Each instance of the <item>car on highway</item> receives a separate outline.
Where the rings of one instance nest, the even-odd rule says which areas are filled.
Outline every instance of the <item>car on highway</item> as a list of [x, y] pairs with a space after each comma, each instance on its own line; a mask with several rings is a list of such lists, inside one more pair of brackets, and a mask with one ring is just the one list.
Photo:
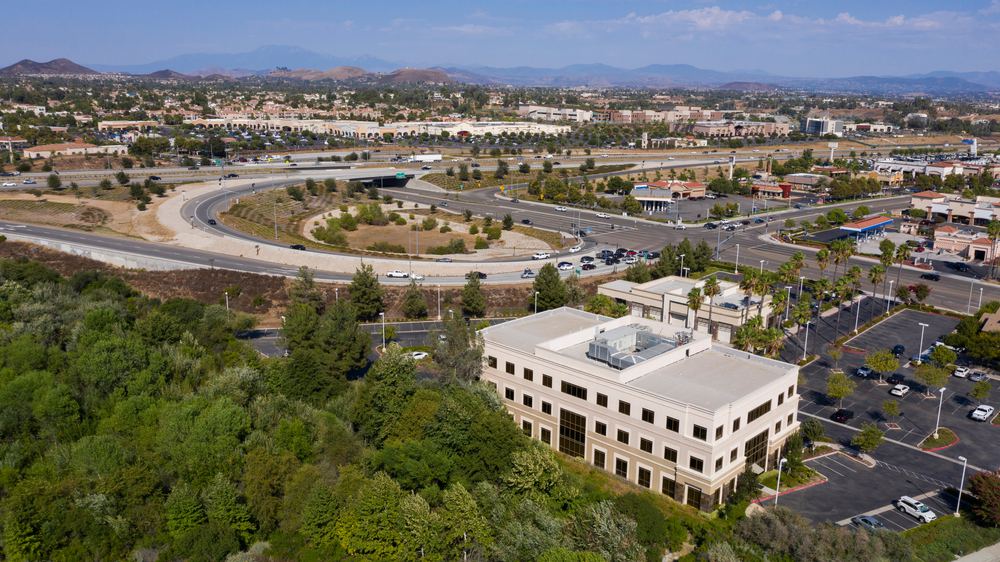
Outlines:
[[568, 271], [573, 270], [574, 266], [571, 262], [567, 262], [563, 261], [565, 262], [559, 262], [557, 266], [558, 270], [563, 271]]
[[764, 219], [760, 217], [756, 217], [753, 222], [755, 223], [753, 224], [761, 224], [765, 222], [765, 220]]
[[958, 366], [953, 371], [952, 375], [959, 378], [965, 378], [969, 375], [970, 371], [969, 367], [963, 366]]
[[421, 274], [414, 274], [410, 273], [410, 278], [417, 281], [421, 281], [425, 279], [425, 276]]
[[919, 278], [923, 279], [936, 282], [940, 281], [941, 277], [939, 273], [923, 273]]
[[861, 378], [870, 378], [873, 374], [873, 370], [865, 366], [863, 366], [856, 369], [855, 375]]
[[596, 216], [597, 218], [606, 219], [610, 218], [610, 215], [609, 215], [605, 213], [597, 213]]
[[901, 344], [897, 344], [892, 348], [892, 352], [895, 357], [901, 357], [905, 352], [905, 348], [906, 347]]
[[433, 169], [432, 166], [426, 165], [425, 165], [421, 167], [421, 170], [431, 170]]
[[151, 175], [147, 178], [151, 181], [161, 181], [162, 178], [159, 176], [153, 175]]
[[605, 260], [615, 255], [614, 251], [610, 249], [602, 249], [597, 255], [597, 259], [601, 260]]
[[903, 496], [894, 502], [894, 504], [897, 510], [913, 517], [922, 523], [927, 523], [936, 519], [936, 514], [932, 511], [926, 505], [915, 499], [908, 496]]
[[853, 411], [841, 408], [834, 412], [831, 416], [831, 420], [840, 423], [846, 423], [855, 416]]
[[466, 279], [470, 279], [474, 277], [478, 278], [478, 279], [482, 280], [487, 278], [487, 274], [483, 272], [477, 271], [469, 271], [465, 276]]
[[709, 222], [704, 225], [705, 230], [706, 229], [715, 229], [719, 227], [717, 226], [720, 226], [713, 222]]
[[995, 411], [994, 407], [987, 405], [978, 405], [970, 414], [970, 418], [976, 421], [984, 422], [989, 420], [993, 415]]
[[910, 388], [908, 385], [902, 384], [897, 384], [890, 390], [890, 394], [899, 397], [903, 397], [910, 392]]
[[520, 276], [521, 279], [533, 278], [537, 275], [535, 273], [532, 269], [528, 268], [523, 270]]
[[442, 263], [452, 263], [454, 259], [447, 257], [443, 257], [435, 259], [435, 262]]
[[306, 247], [302, 244], [293, 244], [289, 246], [289, 248], [302, 251], [306, 250]]
[[217, 220], [215, 219], [208, 219], [207, 222], [208, 225], [212, 225], [213, 226], [217, 225]]
[[544, 252], [540, 251], [539, 252], [535, 252], [532, 256], [533, 261], [534, 260], [541, 260], [550, 258], [551, 256], [548, 252]]
[[594, 270], [598, 267], [593, 263], [585, 263], [581, 265], [581, 270], [586, 271]]
[[230, 173], [226, 175], [225, 178], [230, 178], [230, 179], [239, 177], [239, 175], [235, 173]]
[[968, 377], [970, 381], [974, 382], [978, 382], [988, 379], [985, 373], [978, 371], [976, 371], [971, 373]]
[[425, 359], [430, 356], [427, 352], [421, 351], [414, 351], [409, 354], [412, 359], [417, 361]]
[[391, 270], [386, 273], [386, 277], [391, 278], [409, 278], [409, 273], [399, 270]]
[[582, 264], [593, 263], [595, 260], [595, 258], [591, 256], [584, 256], [580, 258], [581, 265]]
[[688, 226], [682, 223], [674, 223], [673, 225], [673, 229], [678, 230], [686, 230]]
[[639, 262], [639, 260], [638, 256], [632, 255], [633, 256], [628, 256], [624, 258], [623, 262], [626, 264], [630, 265], [635, 264]]
[[480, 164], [477, 162], [473, 162], [471, 165], [471, 167], [476, 168], [480, 167]]
[[531, 220], [526, 218], [521, 220], [521, 223], [525, 225], [531, 225], [533, 224]]
[[604, 261], [605, 265], [610, 266], [614, 265], [619, 264], [621, 263], [621, 259], [619, 257], [615, 256], [611, 256]]
[[36, 185], [37, 183], [35, 180], [31, 179], [26, 179], [21, 183], [24, 185]]
[[858, 527], [866, 530], [870, 532], [877, 532], [885, 529], [885, 525], [878, 519], [872, 516], [866, 515], [851, 517], [851, 522]]
[[566, 212], [567, 210], [568, 209], [564, 206], [557, 206], [553, 209], [556, 211], [561, 212]]
[[581, 251], [582, 250], [582, 246], [578, 244], [573, 246], [568, 249], [569, 253], [577, 253]]
[[189, 166], [187, 169], [192, 171], [199, 170], [200, 170], [200, 166]]
[[736, 231], [738, 227], [736, 224], [728, 224], [723, 227], [723, 230], [728, 231]]
[[17, 184], [13, 182], [3, 182], [0, 186], [5, 187], [16, 187]]

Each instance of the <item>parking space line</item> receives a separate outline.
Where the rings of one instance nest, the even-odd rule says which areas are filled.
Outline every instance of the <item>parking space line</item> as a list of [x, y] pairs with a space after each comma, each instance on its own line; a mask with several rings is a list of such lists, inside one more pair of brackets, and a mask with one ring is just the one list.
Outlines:
[[827, 465], [825, 463], [819, 462], [819, 458], [814, 462], [818, 465], [824, 470], [831, 472], [838, 475], [842, 477], [846, 477], [846, 475]]
[[857, 469], [849, 467], [849, 466], [836, 460], [832, 458], [830, 458], [826, 459], [830, 462], [834, 463], [842, 467], [846, 470], [853, 473], [858, 471]]

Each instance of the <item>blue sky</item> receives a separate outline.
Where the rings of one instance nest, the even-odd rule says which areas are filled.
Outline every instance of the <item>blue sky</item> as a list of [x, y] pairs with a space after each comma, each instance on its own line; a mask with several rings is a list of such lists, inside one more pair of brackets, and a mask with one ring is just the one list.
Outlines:
[[44, 20], [38, 20], [37, 5], [21, 2], [7, 7], [8, 22], [36, 22], [29, 25], [6, 25], [0, 64], [27, 58], [42, 60], [64, 56], [83, 63], [136, 64], [192, 52], [242, 52], [264, 45], [292, 45], [319, 52], [346, 56], [369, 55], [406, 65], [559, 66], [580, 63], [604, 63], [622, 67], [680, 63], [721, 70], [758, 69], [781, 75], [834, 76], [861, 74], [903, 74], [933, 70], [1000, 70], [1000, 0], [867, 0], [681, 1], [579, 0], [425, 1], [260, 0], [176, 0], [154, 3], [108, 0], [96, 4], [72, 0], [45, 1]]

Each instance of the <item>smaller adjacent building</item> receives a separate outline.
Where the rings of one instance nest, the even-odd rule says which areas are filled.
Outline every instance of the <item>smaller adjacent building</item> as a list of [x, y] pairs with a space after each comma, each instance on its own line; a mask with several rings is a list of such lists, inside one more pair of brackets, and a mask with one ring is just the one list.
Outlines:
[[667, 209], [675, 200], [700, 199], [706, 198], [707, 187], [704, 183], [687, 181], [668, 180], [636, 184], [630, 193], [642, 206], [644, 211], [659, 212]]
[[688, 305], [688, 295], [693, 288], [704, 289], [705, 280], [674, 276], [669, 276], [640, 284], [622, 280], [617, 280], [598, 286], [598, 293], [607, 296], [627, 305], [632, 316], [661, 321], [679, 328], [692, 329], [699, 333], [710, 333], [719, 342], [730, 343], [735, 330], [760, 312], [767, 326], [770, 322], [771, 312], [771, 295], [764, 296], [762, 304], [759, 296], [747, 297], [735, 282], [719, 280], [720, 294], [710, 301], [707, 296], [696, 314]]
[[844, 129], [844, 121], [828, 118], [807, 118], [803, 126], [803, 132], [810, 135], [816, 135], [821, 136], [831, 134], [839, 137], [843, 135]]
[[867, 240], [873, 237], [879, 237], [884, 236], [886, 228], [893, 225], [893, 219], [889, 217], [879, 216], [872, 216], [856, 221], [846, 223], [840, 226], [839, 230], [844, 233], [849, 237], [859, 241]]
[[790, 199], [791, 196], [792, 184], [787, 182], [778, 182], [754, 181], [751, 185], [751, 194], [753, 198], [772, 199]]
[[30, 148], [24, 150], [24, 156], [29, 159], [38, 158], [49, 158], [55, 156], [61, 156], [84, 155], [92, 154], [97, 155], [122, 155], [127, 154], [128, 148], [123, 145], [95, 145], [87, 143], [72, 142], [58, 144], [40, 145]]
[[791, 174], [787, 174], [784, 178], [785, 182], [792, 184], [796, 188], [801, 189], [812, 190], [819, 186], [822, 183], [829, 181], [829, 177], [821, 174], [807, 173], [795, 173]]
[[911, 195], [911, 209], [922, 210], [927, 214], [927, 218], [936, 222], [944, 222], [978, 226], [986, 226], [992, 221], [1000, 218], [1000, 197], [978, 196], [973, 200], [965, 199], [956, 194], [946, 194], [930, 191], [924, 191]]
[[995, 245], [985, 233], [964, 229], [960, 229], [951, 225], [943, 225], [934, 230], [934, 245], [935, 249], [949, 252], [972, 260], [985, 261], [992, 261], [996, 253]]

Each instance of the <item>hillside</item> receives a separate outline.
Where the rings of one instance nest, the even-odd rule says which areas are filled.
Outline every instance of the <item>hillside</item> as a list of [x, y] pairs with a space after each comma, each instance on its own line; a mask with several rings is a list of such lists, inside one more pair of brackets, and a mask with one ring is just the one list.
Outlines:
[[338, 66], [324, 71], [304, 68], [291, 70], [277, 69], [268, 73], [269, 77], [300, 79], [308, 81], [327, 80], [345, 80], [367, 76], [368, 72], [364, 69], [352, 66]]
[[427, 83], [450, 83], [455, 81], [444, 71], [439, 69], [424, 69], [402, 68], [382, 76], [379, 81], [386, 84]]
[[95, 75], [100, 73], [92, 69], [85, 67], [65, 58], [59, 58], [44, 62], [37, 62], [29, 59], [25, 59], [6, 67], [0, 69], [0, 76], [37, 75]]

